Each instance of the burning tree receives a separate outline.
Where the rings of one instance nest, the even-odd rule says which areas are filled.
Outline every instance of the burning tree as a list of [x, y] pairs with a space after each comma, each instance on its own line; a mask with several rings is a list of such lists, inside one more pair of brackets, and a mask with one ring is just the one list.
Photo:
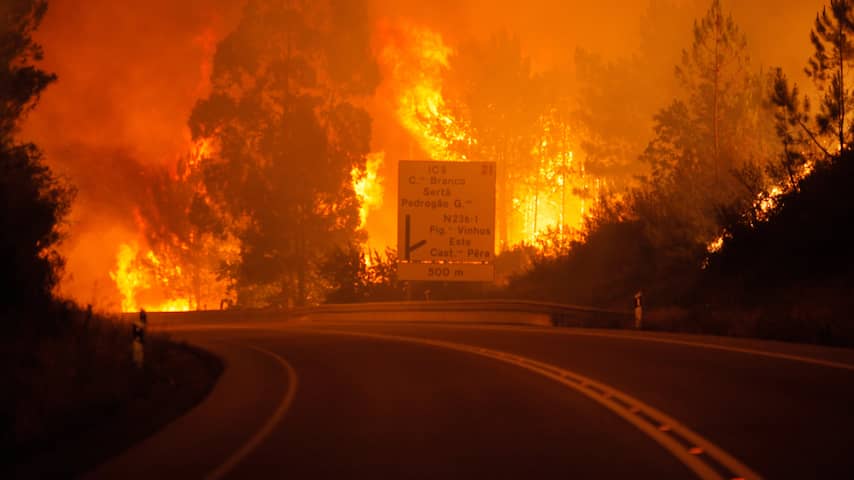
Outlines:
[[404, 23], [399, 25], [386, 25], [379, 30], [378, 41], [381, 45], [378, 55], [393, 87], [395, 113], [403, 127], [409, 132], [423, 153], [436, 160], [489, 160], [497, 162], [497, 248], [508, 251], [516, 243], [538, 243], [538, 236], [553, 229], [566, 236], [566, 225], [580, 226], [579, 203], [583, 205], [588, 183], [583, 174], [583, 163], [575, 158], [573, 151], [576, 141], [575, 129], [570, 126], [572, 117], [557, 77], [537, 74], [532, 71], [529, 58], [523, 54], [519, 39], [505, 32], [497, 33], [485, 42], [470, 41], [454, 49], [446, 45], [441, 35], [424, 27]]
[[363, 2], [321, 2], [274, 0], [251, 0], [237, 29], [217, 46], [212, 73], [213, 93], [196, 105], [189, 122], [194, 140], [211, 139], [215, 152], [197, 166], [204, 191], [204, 204], [209, 208], [217, 226], [240, 240], [241, 248], [238, 261], [231, 265], [228, 273], [235, 282], [240, 304], [303, 304], [315, 297], [316, 266], [326, 251], [354, 240], [359, 234], [359, 202], [352, 185], [352, 169], [365, 170], [370, 140], [370, 116], [353, 101], [371, 93], [378, 82], [378, 71], [369, 49], [369, 26]]
[[[683, 93], [655, 116], [655, 135], [641, 158], [651, 166], [651, 174], [644, 186], [645, 191], [636, 197], [638, 206], [651, 221], [656, 237], [685, 246], [705, 244], [718, 234], [721, 226], [716, 215], [719, 209], [733, 206], [740, 211], [750, 204], [764, 188], [764, 169], [776, 153], [772, 112], [766, 99], [770, 80], [766, 74], [752, 72], [746, 52], [746, 39], [730, 15], [724, 15], [720, 0], [714, 0], [705, 15], [695, 23], [692, 46], [683, 52], [682, 60], [676, 69]], [[672, 251], [681, 250], [674, 245]]]
[[[496, 196], [497, 238], [500, 249], [509, 248], [519, 237], [512, 235], [514, 229], [525, 231], [527, 221], [514, 222], [514, 210], [520, 211], [523, 218], [530, 203], [518, 199], [537, 196], [538, 158], [532, 151], [538, 143], [541, 130], [538, 119], [546, 109], [546, 100], [541, 79], [532, 72], [529, 59], [523, 55], [519, 39], [501, 32], [483, 43], [472, 42], [464, 45], [450, 59], [451, 68], [446, 92], [458, 117], [467, 118], [473, 142], [457, 142], [453, 147], [463, 152], [471, 159], [495, 160], [497, 165], [497, 189]], [[521, 185], [526, 185], [529, 192], [523, 191]]]

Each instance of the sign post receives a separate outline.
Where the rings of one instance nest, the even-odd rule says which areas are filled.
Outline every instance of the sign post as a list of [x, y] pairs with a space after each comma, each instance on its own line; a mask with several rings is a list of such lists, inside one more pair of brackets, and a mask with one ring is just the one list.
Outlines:
[[400, 161], [399, 168], [398, 208], [398, 250], [399, 254], [398, 275], [401, 280], [422, 281], [489, 282], [494, 280], [495, 210], [495, 191], [496, 173], [495, 162]]

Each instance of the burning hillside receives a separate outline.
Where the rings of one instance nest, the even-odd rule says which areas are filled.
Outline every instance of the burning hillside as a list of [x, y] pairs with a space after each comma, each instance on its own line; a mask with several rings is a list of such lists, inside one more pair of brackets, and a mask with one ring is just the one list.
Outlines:
[[[52, 163], [80, 189], [64, 251], [68, 261], [60, 292], [78, 301], [109, 310], [185, 310], [272, 299], [271, 303], [286, 304], [323, 299], [316, 266], [323, 256], [313, 246], [352, 242], [380, 249], [393, 245], [396, 165], [399, 159], [486, 160], [498, 162], [496, 250], [503, 251], [523, 243], [551, 251], [578, 237], [594, 203], [639, 170], [635, 158], [646, 145], [631, 144], [615, 159], [602, 155], [627, 137], [648, 137], [637, 125], [623, 125], [632, 135], [602, 127], [580, 114], [605, 116], [610, 103], [600, 105], [578, 95], [574, 69], [557, 58], [572, 56], [534, 31], [551, 24], [535, 14], [558, 8], [547, 1], [518, 16], [514, 6], [500, 2], [468, 32], [448, 33], [463, 28], [471, 6], [458, 5], [456, 19], [441, 19], [413, 7], [376, 1], [350, 4], [252, 1], [198, 0], [149, 8], [142, 5], [118, 6], [102, 0], [80, 13], [70, 0], [54, 0], [40, 35], [48, 55], [46, 64], [61, 76], [26, 129], [44, 146]], [[593, 34], [583, 7], [564, 18], [578, 24], [573, 28], [559, 27], [561, 42], [575, 45]], [[674, 41], [643, 31], [644, 42], [657, 49]], [[612, 81], [618, 70], [604, 68], [602, 78], [581, 79], [592, 83]], [[663, 23], [659, 10], [649, 7], [644, 22]], [[278, 134], [264, 124], [289, 133], [294, 125], [312, 126], [295, 134]], [[141, 25], [157, 25], [160, 35], [141, 35]], [[276, 8], [298, 12], [297, 17], [276, 16]], [[519, 34], [487, 25], [514, 25]], [[610, 95], [635, 108], [628, 95]], [[314, 35], [320, 44], [305, 43], [304, 33]], [[282, 205], [280, 211], [266, 211], [266, 205]], [[631, 2], [638, 13], [646, 2]], [[117, 63], [118, 58], [135, 58], [135, 62]], [[622, 48], [608, 44], [602, 51]]]

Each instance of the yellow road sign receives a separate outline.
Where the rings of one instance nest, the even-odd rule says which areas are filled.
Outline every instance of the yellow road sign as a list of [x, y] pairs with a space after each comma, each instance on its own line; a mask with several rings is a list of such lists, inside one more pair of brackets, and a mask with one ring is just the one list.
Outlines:
[[411, 263], [399, 263], [398, 268], [398, 277], [403, 280], [420, 281], [464, 282], [494, 282], [494, 266], [490, 264], [446, 263], [409, 262]]
[[[398, 249], [401, 262], [425, 262], [447, 264], [460, 262], [489, 264], [494, 260], [495, 228], [495, 162], [401, 161], [399, 165], [398, 216]], [[464, 282], [471, 275], [460, 275], [459, 279]], [[462, 267], [460, 271], [469, 272], [469, 267]], [[428, 272], [419, 267], [418, 272]], [[479, 279], [486, 276], [479, 273]], [[444, 280], [453, 281], [453, 277]]]

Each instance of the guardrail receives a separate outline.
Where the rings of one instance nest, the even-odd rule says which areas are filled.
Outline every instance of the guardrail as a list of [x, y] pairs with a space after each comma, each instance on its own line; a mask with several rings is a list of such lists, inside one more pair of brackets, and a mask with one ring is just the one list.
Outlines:
[[[172, 324], [184, 321], [220, 322], [231, 321], [267, 321], [300, 319], [310, 321], [405, 321], [430, 322], [527, 324], [563, 327], [630, 328], [634, 319], [630, 310], [617, 310], [541, 302], [514, 300], [460, 300], [456, 301], [426, 301], [329, 304], [285, 310], [267, 309], [235, 309], [216, 311], [178, 312], [149, 312], [149, 320], [158, 324]], [[128, 319], [134, 318], [137, 314], [130, 313], [123, 315]]]
[[480, 322], [489, 323], [524, 323], [556, 326], [579, 327], [616, 328], [631, 327], [633, 312], [553, 303], [513, 300], [461, 300], [459, 301], [428, 301], [365, 303], [323, 305], [292, 310], [289, 314], [294, 317], [323, 318], [346, 317], [355, 314], [374, 316], [378, 321], [377, 314], [408, 314], [419, 313], [417, 320], [456, 321], [465, 321], [466, 315], [459, 319], [452, 319], [445, 315], [430, 315], [428, 314], [467, 314], [476, 313], [481, 314]]
[[[617, 310], [521, 300], [433, 300], [427, 301], [330, 304], [284, 310], [270, 309], [246, 309], [212, 310], [188, 312], [148, 312], [148, 318], [153, 326], [173, 325], [189, 321], [199, 321], [207, 323], [242, 321], [274, 321], [298, 319], [319, 321], [323, 320], [344, 321], [350, 320], [383, 322], [404, 321], [430, 322], [524, 324], [561, 327], [630, 328], [633, 321], [632, 312], [628, 310]], [[138, 313], [126, 313], [121, 316], [128, 322], [138, 317]]]

